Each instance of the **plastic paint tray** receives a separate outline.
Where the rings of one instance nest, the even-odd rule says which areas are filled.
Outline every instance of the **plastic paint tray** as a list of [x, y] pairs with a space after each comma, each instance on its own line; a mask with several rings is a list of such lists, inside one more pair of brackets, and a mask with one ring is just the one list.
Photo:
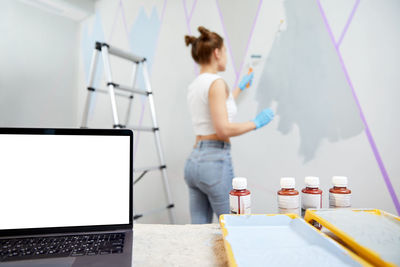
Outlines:
[[329, 238], [294, 214], [265, 215], [220, 215], [220, 223], [223, 234], [226, 251], [230, 266], [314, 266], [369, 266], [369, 264], [362, 259]]
[[360, 256], [374, 264], [380, 266], [400, 266], [400, 218], [386, 212], [376, 209], [322, 209], [318, 210], [306, 210], [305, 220], [308, 222], [315, 220], [337, 237]]

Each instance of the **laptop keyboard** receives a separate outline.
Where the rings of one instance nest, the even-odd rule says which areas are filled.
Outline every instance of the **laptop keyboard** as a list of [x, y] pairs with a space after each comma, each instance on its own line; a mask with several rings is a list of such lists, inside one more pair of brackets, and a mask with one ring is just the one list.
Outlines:
[[125, 239], [125, 233], [109, 233], [107, 234], [94, 234], [80, 235], [58, 236], [37, 237], [8, 239], [0, 239], [0, 261], [8, 261], [29, 259], [53, 257], [62, 257], [90, 255], [101, 255], [122, 253]]

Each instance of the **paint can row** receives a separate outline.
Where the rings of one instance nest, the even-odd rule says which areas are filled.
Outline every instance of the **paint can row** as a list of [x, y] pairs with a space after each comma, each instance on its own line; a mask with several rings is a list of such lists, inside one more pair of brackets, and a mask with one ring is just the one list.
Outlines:
[[[282, 177], [280, 181], [281, 189], [277, 192], [278, 212], [282, 214], [289, 213], [294, 213], [304, 216], [306, 209], [318, 209], [322, 208], [322, 196], [323, 192], [320, 188], [319, 177], [308, 176], [304, 178], [305, 186], [300, 192], [296, 190], [294, 177]], [[230, 212], [233, 214], [251, 214], [251, 194], [249, 190], [247, 190], [247, 179], [243, 177], [237, 177], [232, 180], [232, 185], [233, 189], [229, 192]], [[351, 191], [348, 187], [348, 179], [344, 176], [333, 176], [332, 181], [333, 187], [329, 189], [329, 208], [347, 208], [351, 207]]]
[[[282, 177], [280, 181], [281, 189], [277, 192], [278, 204], [278, 212], [283, 214], [288, 213], [294, 213], [304, 215], [306, 209], [318, 209], [322, 208], [322, 196], [323, 192], [319, 186], [319, 177], [307, 176], [304, 181], [306, 186], [301, 191], [301, 195], [295, 188], [295, 178], [291, 177]], [[348, 180], [347, 177], [341, 176], [333, 176], [332, 181], [333, 187], [329, 189], [329, 208], [347, 208], [351, 207], [351, 190], [347, 188], [348, 184]]]

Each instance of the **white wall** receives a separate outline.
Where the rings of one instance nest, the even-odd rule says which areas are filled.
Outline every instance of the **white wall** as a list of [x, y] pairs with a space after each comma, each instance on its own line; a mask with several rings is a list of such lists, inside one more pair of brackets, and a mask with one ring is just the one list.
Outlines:
[[[240, 137], [232, 138], [235, 174], [249, 178], [249, 188], [253, 194], [253, 209], [255, 213], [276, 212], [276, 195], [280, 176], [296, 176], [298, 188], [303, 187], [303, 177], [307, 175], [320, 175], [322, 187], [326, 193], [332, 175], [345, 175], [349, 177], [354, 207], [374, 207], [397, 213], [376, 158], [380, 156], [396, 194], [400, 195], [400, 169], [397, 163], [400, 155], [400, 127], [395, 123], [400, 111], [399, 100], [400, 24], [398, 16], [400, 5], [396, 0], [364, 0], [359, 2], [351, 22], [338, 50], [333, 46], [316, 1], [306, 0], [299, 8], [294, 0], [235, 1], [229, 0], [154, 0], [150, 1], [100, 0], [96, 2], [95, 14], [80, 23], [41, 10], [19, 1], [2, 0], [0, 12], [0, 126], [63, 127], [75, 127], [80, 125], [86, 94], [86, 82], [94, 41], [98, 40], [147, 57], [150, 63], [151, 77], [169, 177], [179, 223], [189, 223], [188, 193], [183, 177], [183, 165], [194, 144], [194, 137], [186, 103], [186, 89], [198, 71], [183, 40], [184, 34], [198, 35], [197, 26], [203, 25], [222, 35], [229, 50], [229, 60], [226, 72], [221, 74], [232, 88], [240, 77], [245, 74], [252, 54], [262, 54], [265, 60], [255, 67], [255, 79], [252, 87], [240, 96], [237, 121], [245, 121], [253, 118], [261, 108], [271, 106], [276, 112], [276, 119], [267, 127]], [[135, 188], [135, 206], [138, 213], [166, 205], [160, 174], [151, 172]], [[333, 38], [338, 42], [356, 1], [338, 0], [320, 0], [333, 34]], [[158, 164], [152, 134], [136, 134], [137, 147], [135, 167]], [[98, 95], [93, 109], [90, 127], [111, 127], [112, 121], [109, 99], [105, 95]], [[149, 109], [144, 98], [136, 97], [130, 123], [150, 125]], [[128, 84], [131, 64], [111, 58], [115, 81]], [[366, 130], [344, 71], [343, 65], [347, 72], [372, 135], [367, 139]], [[168, 215], [164, 212], [144, 217], [141, 222], [168, 223]], [[96, 86], [105, 86], [101, 67], [96, 81]], [[371, 139], [375, 142], [378, 154], [372, 152]], [[127, 100], [121, 100], [121, 117]]]
[[77, 93], [78, 23], [69, 19], [52, 14], [19, 1], [2, 0], [0, 11], [0, 30], [1, 34], [0, 43], [0, 126], [5, 127], [15, 126], [36, 127], [77, 127], [77, 104], [76, 97]]
[[[183, 36], [189, 32], [196, 35], [198, 26], [203, 25], [221, 34], [230, 47], [227, 71], [222, 75], [232, 88], [239, 77], [246, 73], [251, 54], [262, 54], [267, 59], [255, 68], [255, 80], [252, 87], [240, 96], [238, 121], [251, 120], [264, 105], [273, 107], [277, 112], [275, 120], [267, 127], [240, 137], [232, 138], [235, 174], [249, 178], [249, 188], [253, 194], [253, 209], [255, 213], [276, 212], [276, 192], [279, 188], [279, 178], [283, 176], [296, 176], [298, 188], [303, 187], [303, 178], [307, 175], [319, 176], [325, 193], [330, 186], [330, 180], [333, 175], [347, 175], [353, 192], [353, 207], [374, 207], [397, 213], [365, 133], [365, 126], [357, 116], [358, 112], [336, 50], [330, 40], [316, 1], [305, 1], [303, 6], [293, 10], [299, 14], [292, 18], [288, 9], [293, 7], [294, 0], [281, 1], [271, 0], [262, 1], [252, 37], [247, 48], [247, 43], [260, 2], [254, 0], [232, 3], [227, 0], [177, 1], [116, 1], [103, 0], [96, 3], [96, 14], [81, 23], [79, 73], [78, 114], [82, 114], [88, 67], [94, 40], [100, 40], [152, 59], [151, 78], [172, 191], [179, 223], [189, 223], [188, 192], [182, 176], [184, 163], [194, 144], [194, 137], [186, 104], [186, 87], [195, 78], [197, 70], [191, 58], [189, 48], [184, 46]], [[378, 1], [366, 0], [360, 3], [347, 33], [340, 47], [340, 51], [369, 126], [396, 193], [400, 194], [400, 169], [398, 163], [400, 130], [395, 121], [400, 112], [395, 100], [399, 98], [399, 79], [397, 74], [400, 62], [398, 15], [400, 8], [398, 2], [393, 0]], [[295, 51], [302, 51], [302, 45], [310, 44], [315, 46], [316, 56], [305, 60], [321, 60], [321, 72], [328, 76], [333, 72], [337, 73], [334, 86], [325, 86], [323, 79], [313, 80], [311, 70], [298, 64], [293, 66], [306, 74], [307, 80], [301, 83], [317, 89], [330, 90], [328, 94], [319, 94], [315, 100], [313, 94], [302, 98], [302, 102], [294, 101], [291, 105], [302, 104], [291, 113], [282, 108], [289, 103], [280, 97], [280, 87], [268, 88], [264, 73], [275, 66], [267, 63], [273, 58], [279, 61], [276, 50], [277, 32], [282, 19], [287, 22], [286, 31], [282, 28], [280, 34], [281, 41], [295, 29], [299, 36], [291, 48], [282, 52], [290, 56]], [[332, 98], [331, 112], [346, 116], [347, 111], [359, 125], [350, 133], [340, 130], [347, 118], [327, 116], [324, 125], [334, 125], [332, 131], [339, 131], [339, 135], [319, 135], [319, 142], [310, 142], [310, 136], [315, 136], [313, 131], [320, 131], [321, 123], [304, 124], [308, 119], [307, 115], [297, 118], [294, 113], [299, 110], [315, 119], [315, 114], [330, 115], [313, 104], [328, 96]], [[135, 207], [139, 213], [165, 204], [160, 175], [152, 172], [135, 187]], [[354, 5], [353, 1], [322, 0], [322, 4], [337, 40]], [[136, 167], [153, 165], [156, 161], [152, 135], [142, 133], [137, 141]], [[106, 96], [97, 95], [91, 126], [108, 127], [112, 125], [110, 105]], [[114, 76], [117, 82], [129, 83], [129, 64], [112, 59]], [[135, 107], [131, 122], [137, 124], [140, 120], [142, 107], [145, 107], [143, 125], [149, 124], [148, 108], [140, 97], [135, 99]], [[169, 221], [165, 212], [144, 217], [141, 222], [163, 223]], [[293, 83], [285, 93], [292, 95], [298, 93], [302, 88]], [[301, 24], [319, 36], [305, 35], [304, 29], [295, 27]], [[345, 104], [331, 92], [336, 89], [345, 100]], [[96, 81], [99, 86], [104, 84], [101, 74]], [[289, 24], [295, 19], [299, 20], [298, 25]], [[225, 22], [221, 23], [219, 9]], [[327, 193], [323, 204], [327, 207]], [[273, 91], [278, 95], [267, 95]], [[122, 108], [127, 103], [122, 101]]]

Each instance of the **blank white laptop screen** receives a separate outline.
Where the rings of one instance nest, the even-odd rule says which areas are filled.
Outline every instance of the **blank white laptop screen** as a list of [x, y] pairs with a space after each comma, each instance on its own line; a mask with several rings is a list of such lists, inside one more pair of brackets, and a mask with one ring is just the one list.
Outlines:
[[31, 228], [81, 226], [121, 224], [129, 224], [130, 148], [130, 136], [62, 135], [16, 135], [0, 134], [0, 230]]

